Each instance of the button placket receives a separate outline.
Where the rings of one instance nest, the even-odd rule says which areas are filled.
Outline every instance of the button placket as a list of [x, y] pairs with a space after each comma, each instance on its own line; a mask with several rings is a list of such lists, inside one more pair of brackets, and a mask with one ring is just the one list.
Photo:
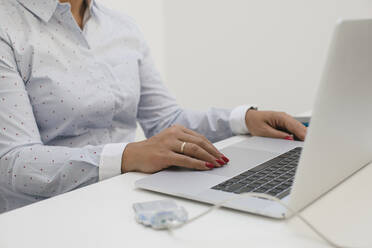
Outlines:
[[97, 68], [95, 70], [89, 69], [90, 74], [96, 74], [95, 76], [97, 84], [97, 88], [102, 92], [106, 92], [107, 96], [106, 98], [105, 96], [104, 104], [109, 104], [109, 109], [111, 112], [111, 116], [110, 121], [111, 123], [115, 115], [115, 108], [116, 106], [115, 95], [112, 91], [112, 87], [110, 83], [109, 82], [113, 80], [114, 80], [108, 72], [107, 74], [107, 70], [104, 64], [97, 62], [97, 60], [93, 54], [91, 54], [92, 61], [94, 61], [93, 64], [93, 68]]
[[86, 38], [85, 37], [83, 30], [79, 27], [74, 18], [70, 10], [71, 8], [69, 3], [62, 3], [64, 4], [59, 3], [56, 13], [56, 17], [61, 23], [65, 23], [73, 32], [76, 36], [76, 38], [78, 42], [76, 45], [81, 45], [86, 48], [90, 50], [90, 45]]

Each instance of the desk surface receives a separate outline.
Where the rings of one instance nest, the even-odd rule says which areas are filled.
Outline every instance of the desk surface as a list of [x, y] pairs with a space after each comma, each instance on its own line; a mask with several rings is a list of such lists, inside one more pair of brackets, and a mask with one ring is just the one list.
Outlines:
[[[136, 245], [136, 247], [180, 247], [188, 246], [197, 247], [213, 246], [222, 247], [238, 244], [248, 247], [313, 247], [329, 247], [298, 220], [293, 218], [285, 221], [275, 220], [246, 213], [225, 209], [218, 210], [191, 224], [173, 232], [157, 231], [142, 226], [135, 222], [131, 203], [152, 200], [171, 198], [167, 196], [134, 188], [134, 182], [147, 175], [137, 173], [129, 173], [25, 207], [0, 215], [0, 247], [4, 248], [13, 247], [91, 247], [132, 247], [126, 245]], [[370, 193], [372, 173], [372, 166], [367, 166], [338, 187], [309, 207], [303, 213], [308, 219], [328, 236], [339, 243], [361, 247], [371, 247], [372, 239], [370, 234], [372, 219], [372, 198]], [[208, 205], [192, 201], [177, 198], [176, 201], [187, 209], [191, 217], [206, 209]], [[235, 137], [216, 144], [220, 148], [249, 137]]]

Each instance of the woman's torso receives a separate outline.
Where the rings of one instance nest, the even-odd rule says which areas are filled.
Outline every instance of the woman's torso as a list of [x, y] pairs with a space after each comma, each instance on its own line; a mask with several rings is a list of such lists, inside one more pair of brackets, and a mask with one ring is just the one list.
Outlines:
[[16, 2], [4, 11], [11, 17], [4, 26], [6, 33], [11, 41], [19, 73], [23, 80], [26, 88], [43, 143], [50, 145], [59, 145], [75, 147], [89, 144], [93, 145], [133, 140], [136, 127], [137, 107], [140, 95], [140, 81], [138, 67], [141, 59], [139, 35], [130, 20], [110, 12], [93, 1], [89, 14], [89, 17], [82, 32], [71, 15], [68, 4], [58, 4], [51, 18], [46, 22], [40, 19], [46, 18], [47, 14], [53, 10], [53, 6], [34, 6], [31, 1], [23, 0], [24, 8], [20, 7]]

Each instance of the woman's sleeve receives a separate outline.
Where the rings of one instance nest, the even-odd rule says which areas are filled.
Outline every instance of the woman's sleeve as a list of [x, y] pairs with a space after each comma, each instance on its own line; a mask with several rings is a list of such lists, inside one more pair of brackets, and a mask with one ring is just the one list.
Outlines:
[[168, 91], [163, 84], [160, 76], [153, 63], [148, 47], [141, 37], [141, 43], [142, 59], [139, 64], [141, 88], [141, 93], [138, 111], [138, 120], [144, 131], [146, 137], [150, 137], [158, 133], [164, 129], [174, 124], [180, 124], [190, 129], [200, 133], [207, 137], [210, 141], [215, 142], [232, 136], [236, 134], [244, 134], [249, 132], [245, 124], [245, 113], [252, 105], [238, 107], [232, 110], [224, 109], [212, 108], [205, 112], [182, 109], [177, 103], [174, 97]]
[[[87, 146], [79, 148], [75, 148], [52, 146], [47, 146], [43, 144], [38, 129], [28, 95], [25, 89], [25, 85], [19, 73], [10, 42], [5, 39], [0, 31], [0, 188], [5, 191], [12, 192], [17, 195], [22, 195], [37, 199], [45, 198], [69, 191], [79, 187], [93, 183], [98, 181], [100, 169], [99, 167], [102, 162], [101, 154], [103, 150], [104, 146]], [[116, 165], [118, 169], [120, 174], [120, 165]]]

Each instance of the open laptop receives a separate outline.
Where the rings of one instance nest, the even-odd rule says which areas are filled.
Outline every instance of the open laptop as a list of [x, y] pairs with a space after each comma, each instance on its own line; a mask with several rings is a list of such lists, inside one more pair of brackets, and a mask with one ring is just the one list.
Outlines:
[[[213, 204], [221, 202], [237, 194], [245, 192], [255, 192], [266, 193], [277, 197], [294, 209], [299, 211], [333, 188], [358, 170], [372, 161], [372, 20], [345, 20], [337, 23], [315, 103], [311, 122], [305, 142], [297, 142], [257, 137], [247, 138], [243, 141], [226, 147], [220, 151], [231, 159], [229, 165], [209, 171], [194, 171], [183, 169], [172, 169], [163, 171], [139, 180], [135, 183], [138, 188], [145, 189]], [[223, 205], [226, 207], [276, 218], [287, 218], [289, 214], [286, 209], [273, 201], [250, 197], [235, 199]]]

